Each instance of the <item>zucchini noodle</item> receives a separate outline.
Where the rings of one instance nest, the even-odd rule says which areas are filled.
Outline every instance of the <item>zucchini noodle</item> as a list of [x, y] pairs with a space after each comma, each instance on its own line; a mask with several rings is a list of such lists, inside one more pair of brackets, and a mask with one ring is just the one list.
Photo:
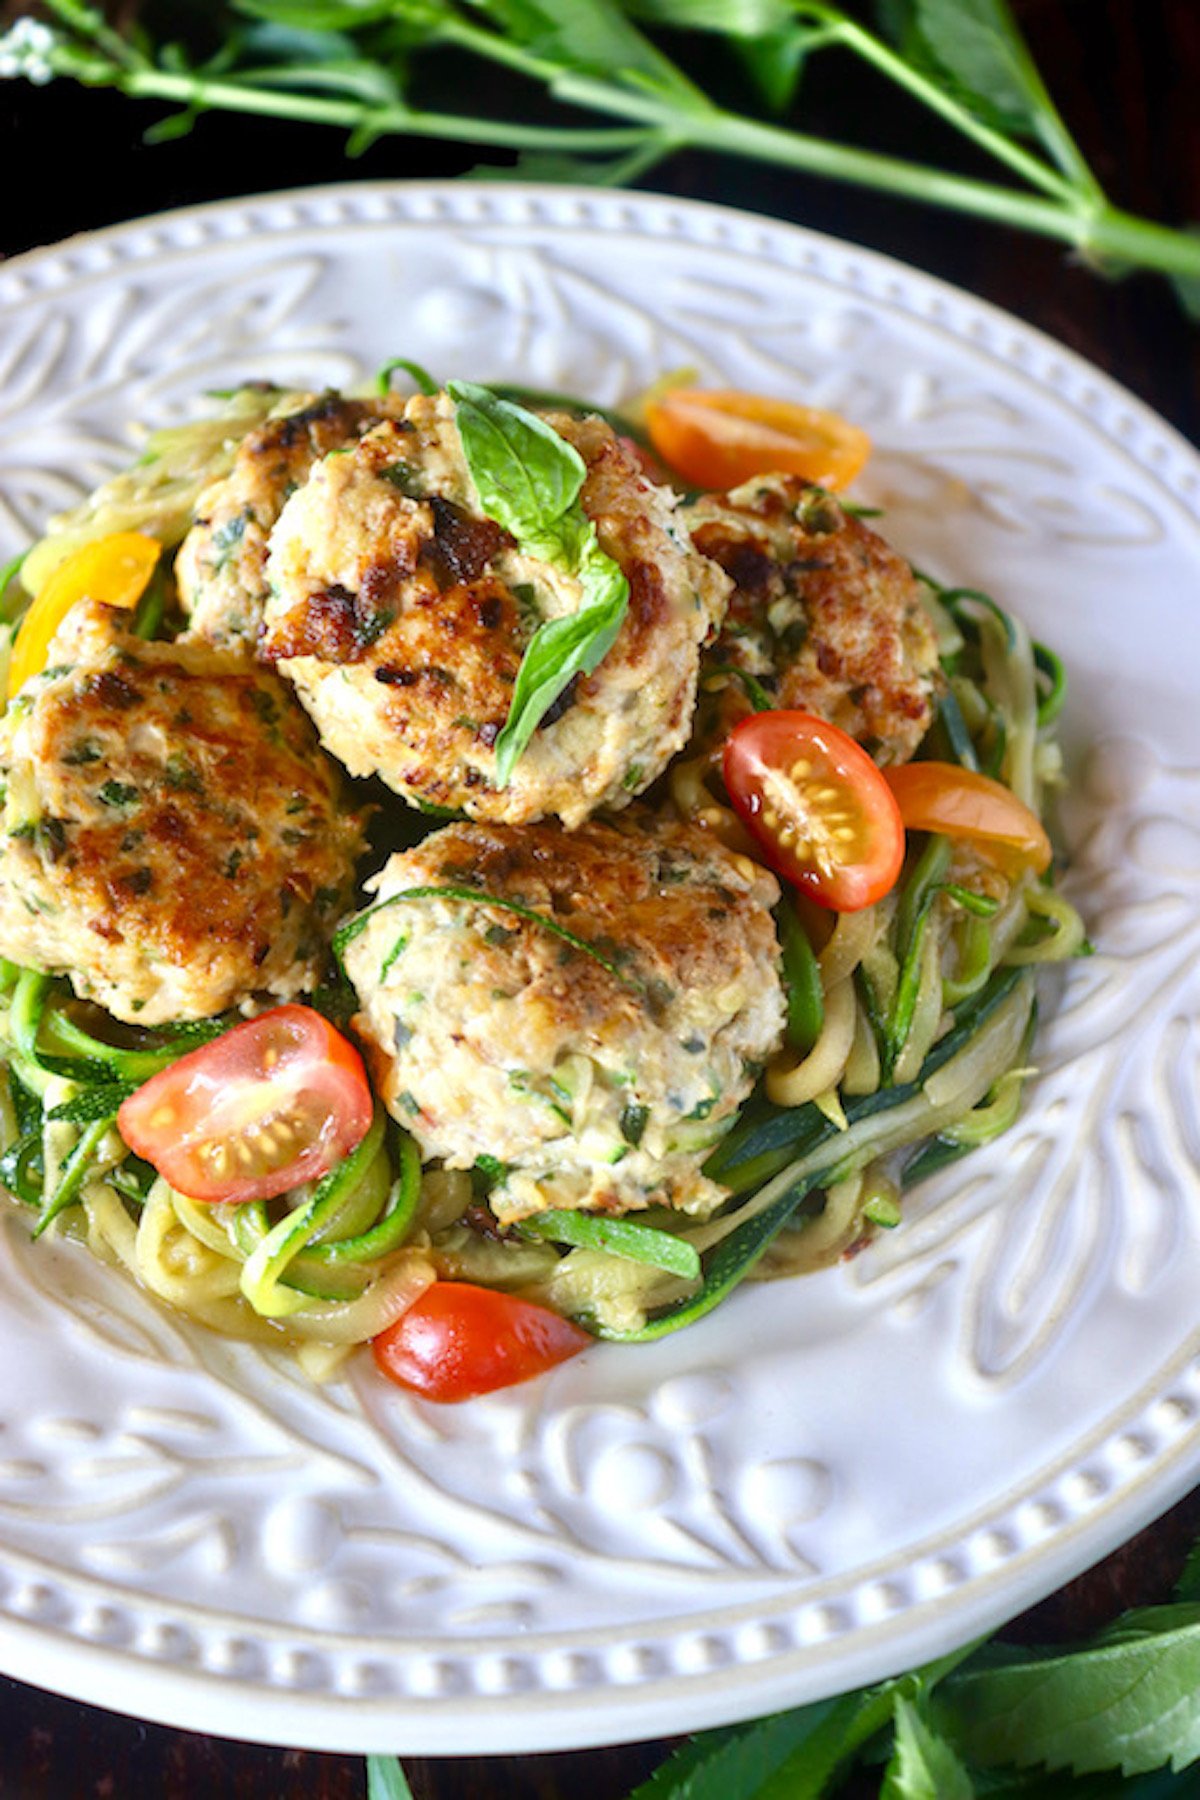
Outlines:
[[[69, 1234], [187, 1318], [231, 1337], [289, 1350], [314, 1380], [334, 1376], [349, 1353], [396, 1321], [436, 1279], [477, 1282], [553, 1306], [606, 1339], [651, 1340], [701, 1317], [745, 1277], [771, 1279], [825, 1267], [899, 1221], [906, 1188], [1012, 1126], [1029, 1076], [1037, 967], [1087, 952], [1081, 915], [1052, 886], [964, 841], [912, 831], [903, 872], [890, 895], [859, 911], [831, 914], [791, 896], [778, 911], [788, 1032], [743, 1110], [722, 1138], [698, 1108], [686, 1148], [704, 1153], [705, 1215], [655, 1204], [622, 1218], [556, 1207], [503, 1230], [487, 1201], [507, 1171], [487, 1157], [469, 1171], [422, 1164], [417, 1144], [377, 1103], [367, 1135], [325, 1175], [275, 1199], [216, 1203], [188, 1198], [127, 1148], [115, 1126], [121, 1104], [140, 1084], [234, 1024], [230, 1017], [147, 1030], [119, 1024], [74, 998], [66, 981], [0, 960], [0, 1179], [39, 1233]], [[943, 671], [935, 718], [917, 755], [996, 778], [1035, 813], [1062, 766], [1051, 729], [1064, 701], [1063, 664], [987, 595], [920, 577]], [[246, 433], [297, 403], [280, 389], [239, 389], [218, 417], [150, 436], [143, 460], [58, 519], [24, 560], [18, 579], [33, 594], [72, 549], [113, 531], [145, 530], [170, 550], [184, 538], [204, 489], [229, 472]], [[602, 948], [515, 898], [452, 885], [406, 889], [354, 915], [335, 933], [329, 970], [332, 1018], [348, 992], [339, 970], [341, 950], [380, 908], [431, 900], [499, 912], [502, 936], [518, 914], [589, 956], [639, 1001], [645, 993]], [[721, 738], [704, 746], [703, 732], [661, 780], [662, 803], [741, 856], [764, 860], [723, 789]], [[555, 1065], [555, 1104], [567, 1129], [583, 1128], [597, 1070], [582, 1048]], [[772, 707], [771, 679], [711, 662], [705, 695], [737, 682], [747, 711]], [[174, 588], [168, 561], [136, 624], [146, 636], [159, 629]], [[647, 1108], [635, 1107], [614, 1162], [639, 1145]], [[0, 683], [16, 626], [0, 625]], [[11, 568], [0, 583], [7, 612], [18, 583]]]

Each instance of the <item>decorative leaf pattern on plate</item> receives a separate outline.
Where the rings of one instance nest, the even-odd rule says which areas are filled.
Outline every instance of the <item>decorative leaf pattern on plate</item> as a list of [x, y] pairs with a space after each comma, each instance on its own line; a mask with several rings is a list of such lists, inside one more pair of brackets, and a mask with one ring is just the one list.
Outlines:
[[1195, 635], [1180, 606], [1200, 566], [1200, 468], [1193, 453], [1105, 379], [1013, 321], [884, 259], [769, 222], [653, 198], [546, 190], [354, 185], [155, 220], [0, 267], [0, 556], [130, 453], [132, 423], [165, 424], [193, 414], [204, 390], [249, 377], [349, 386], [400, 353], [452, 374], [623, 397], [683, 363], [724, 384], [779, 391], [855, 413], [878, 445], [862, 495], [888, 503], [887, 532], [924, 567], [995, 590], [1066, 656], [1073, 684], [1066, 722], [1073, 781], [1062, 806], [1070, 876], [1098, 952], [1046, 986], [1038, 1079], [1014, 1134], [911, 1197], [904, 1226], [845, 1269], [743, 1293], [693, 1332], [635, 1352], [599, 1347], [529, 1387], [450, 1411], [381, 1390], [366, 1366], [335, 1388], [313, 1389], [280, 1357], [228, 1344], [171, 1317], [71, 1246], [31, 1245], [16, 1213], [0, 1236], [0, 1329], [12, 1371], [0, 1415], [0, 1661], [47, 1645], [31, 1675], [118, 1706], [131, 1661], [142, 1711], [302, 1743], [454, 1750], [467, 1720], [478, 1745], [504, 1748], [522, 1716], [544, 1743], [591, 1739], [618, 1699], [622, 1730], [641, 1735], [711, 1722], [714, 1675], [727, 1710], [749, 1713], [860, 1682], [996, 1622], [1007, 1596], [1050, 1587], [1168, 1500], [1195, 1466], [1200, 1372], [1193, 1334], [1200, 1237], [1200, 776], [1194, 752]]

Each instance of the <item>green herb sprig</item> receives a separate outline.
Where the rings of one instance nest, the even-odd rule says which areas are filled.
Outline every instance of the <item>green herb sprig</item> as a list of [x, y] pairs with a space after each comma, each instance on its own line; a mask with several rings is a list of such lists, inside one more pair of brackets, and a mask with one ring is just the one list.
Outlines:
[[[1081, 1645], [1027, 1648], [994, 1640], [977, 1642], [924, 1667], [846, 1694], [743, 1725], [711, 1730], [686, 1740], [629, 1798], [636, 1800], [832, 1800], [853, 1779], [853, 1794], [876, 1793], [880, 1800], [1112, 1800], [1194, 1800], [1200, 1789], [1200, 1544], [1193, 1551], [1172, 1602], [1127, 1613]], [[390, 1800], [408, 1790], [371, 1785], [368, 1800]], [[401, 1775], [395, 1758], [371, 1759], [377, 1765]]]
[[[1058, 239], [1100, 272], [1116, 275], [1138, 267], [1168, 275], [1188, 310], [1200, 317], [1200, 235], [1133, 215], [1111, 203], [1056, 107], [1005, 0], [877, 0], [856, 10], [821, 0], [414, 0], [233, 0], [198, 11], [207, 36], [196, 42], [166, 7], [171, 33], [141, 22], [120, 33], [82, 0], [44, 0], [50, 23], [23, 17], [0, 39], [0, 73], [42, 82], [61, 76], [180, 108], [146, 134], [157, 141], [187, 133], [200, 113], [219, 110], [327, 124], [348, 133], [348, 153], [359, 154], [381, 137], [412, 136], [518, 152], [517, 175], [628, 184], [679, 149], [698, 148], [875, 189]], [[794, 113], [797, 90], [814, 59], [839, 50], [860, 60], [993, 159], [1005, 179], [991, 182], [838, 142], [722, 104], [701, 89], [650, 35], [662, 28], [686, 55], [689, 34], [719, 34], [753, 81], [761, 110]], [[557, 105], [582, 114], [585, 122], [534, 123], [520, 101], [510, 117], [426, 110], [409, 97], [424, 90], [422, 58], [431, 51], [494, 66], [538, 87]]]

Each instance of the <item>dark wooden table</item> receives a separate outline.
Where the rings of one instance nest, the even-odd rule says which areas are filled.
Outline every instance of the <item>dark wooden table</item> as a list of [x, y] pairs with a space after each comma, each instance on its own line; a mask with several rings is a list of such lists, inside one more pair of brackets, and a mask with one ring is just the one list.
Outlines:
[[[1102, 281], [1051, 244], [875, 195], [689, 154], [659, 169], [646, 185], [683, 196], [722, 201], [802, 222], [899, 257], [984, 296], [1052, 334], [1121, 380], [1191, 438], [1200, 441], [1200, 327], [1187, 322], [1164, 282], [1150, 277]], [[6, 174], [0, 245], [5, 254], [145, 213], [235, 195], [344, 179], [455, 175], [477, 159], [444, 146], [381, 142], [362, 160], [347, 164], [336, 136], [282, 122], [267, 125], [210, 115], [183, 141], [147, 148], [139, 138], [156, 111], [111, 95], [55, 86], [38, 92], [16, 85], [1, 90], [0, 153]], [[1101, 181], [1118, 205], [1170, 222], [1200, 221], [1200, 9], [1194, 0], [1015, 0], [1044, 74]], [[0, 1800], [200, 1799], [360, 1800], [365, 1791], [364, 1765], [357, 1758], [267, 1749], [146, 1725], [0, 1679]], [[642, 1745], [536, 1757], [410, 1761], [406, 1766], [418, 1800], [463, 1800], [469, 1796], [618, 1800], [662, 1758], [664, 1745]], [[1010, 1628], [1028, 1642], [1070, 1638], [1095, 1628], [1126, 1605], [1164, 1599], [1200, 1521], [1200, 1490], [1119, 1553]], [[955, 138], [856, 69], [823, 64], [803, 103], [805, 127], [979, 174], [990, 171]]]

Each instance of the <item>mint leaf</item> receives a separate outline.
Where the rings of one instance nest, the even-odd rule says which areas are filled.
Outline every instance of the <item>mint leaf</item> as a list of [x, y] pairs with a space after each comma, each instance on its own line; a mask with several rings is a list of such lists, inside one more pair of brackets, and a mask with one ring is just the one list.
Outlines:
[[392, 1756], [372, 1755], [366, 1758], [367, 1772], [367, 1800], [413, 1800], [412, 1792], [398, 1759]]
[[1200, 1768], [1194, 1766], [1178, 1774], [1167, 1769], [1123, 1780], [1108, 1773], [1072, 1777], [1060, 1771], [1051, 1774], [1042, 1769], [974, 1770], [973, 1777], [975, 1800], [1118, 1800], [1149, 1800], [1200, 1800]]
[[1200, 1757], [1200, 1604], [1176, 1604], [1132, 1612], [1083, 1647], [1060, 1651], [1030, 1651], [994, 1646], [946, 1682], [939, 1695], [942, 1722], [963, 1754], [982, 1764], [1043, 1762], [1051, 1769], [1070, 1767], [1079, 1773], [1118, 1768], [1126, 1775], [1151, 1771], [1169, 1762], [1176, 1770]]
[[949, 1743], [934, 1730], [916, 1704], [901, 1695], [896, 1698], [894, 1710], [895, 1738], [893, 1753], [885, 1772], [879, 1800], [974, 1800], [975, 1791], [968, 1772]]
[[765, 1781], [822, 1726], [839, 1702], [823, 1701], [745, 1726], [707, 1733], [685, 1744], [634, 1791], [629, 1800], [735, 1800], [756, 1800]]
[[[865, 1745], [889, 1724], [898, 1705], [906, 1700], [918, 1700], [929, 1694], [943, 1678], [973, 1653], [973, 1645], [967, 1645], [943, 1658], [901, 1676], [849, 1694], [834, 1702], [827, 1717], [816, 1725], [804, 1743], [795, 1750], [755, 1795], [753, 1800], [821, 1800], [833, 1775], [855, 1758]], [[945, 1800], [958, 1800], [958, 1796], [947, 1796]]]

